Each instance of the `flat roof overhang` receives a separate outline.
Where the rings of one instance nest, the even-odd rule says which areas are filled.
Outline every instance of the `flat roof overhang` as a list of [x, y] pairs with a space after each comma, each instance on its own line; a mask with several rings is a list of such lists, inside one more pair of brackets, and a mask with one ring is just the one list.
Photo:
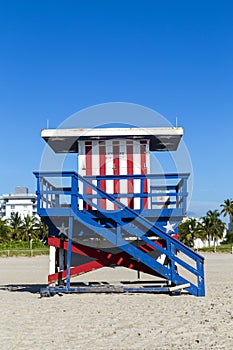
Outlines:
[[78, 153], [78, 141], [82, 140], [87, 141], [97, 140], [101, 141], [105, 140], [116, 139], [142, 140], [149, 139], [150, 141], [150, 151], [173, 151], [177, 150], [180, 141], [183, 134], [183, 127], [154, 127], [148, 128], [100, 128], [86, 129], [82, 128], [78, 129], [45, 129], [41, 131], [41, 136], [54, 151], [56, 153]]

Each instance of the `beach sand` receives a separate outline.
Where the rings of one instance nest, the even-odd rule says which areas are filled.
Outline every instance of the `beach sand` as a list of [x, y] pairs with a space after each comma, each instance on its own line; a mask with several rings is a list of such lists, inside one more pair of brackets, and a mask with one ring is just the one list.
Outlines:
[[[0, 299], [1, 321], [0, 346], [1, 350], [26, 349], [148, 349], [233, 349], [233, 254], [216, 254], [205, 254], [206, 297], [199, 298], [188, 295], [177, 296], [145, 294], [79, 294], [56, 296], [49, 298], [40, 298], [39, 291], [40, 287], [46, 284], [48, 268], [48, 256], [28, 258], [0, 258]], [[132, 277], [132, 271], [118, 268], [114, 270], [105, 268], [101, 273], [103, 280]], [[92, 273], [91, 280], [96, 276]]]

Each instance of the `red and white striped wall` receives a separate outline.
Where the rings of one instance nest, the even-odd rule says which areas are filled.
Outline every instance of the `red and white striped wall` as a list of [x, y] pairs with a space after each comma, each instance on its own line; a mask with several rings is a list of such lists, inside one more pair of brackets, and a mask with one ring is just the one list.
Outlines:
[[[78, 167], [79, 174], [83, 176], [110, 175], [141, 174], [145, 174], [150, 173], [150, 163], [149, 140], [139, 140], [116, 139], [101, 141], [96, 140], [86, 141], [79, 141]], [[107, 181], [101, 181], [101, 189], [110, 194], [119, 194], [140, 193], [140, 180], [109, 180]], [[138, 198], [131, 199], [127, 198], [120, 198], [120, 201], [124, 204], [133, 209], [140, 209], [140, 199]], [[108, 210], [115, 210], [113, 203], [108, 202], [104, 199], [101, 199], [101, 208]], [[144, 182], [144, 193], [148, 193], [149, 180]], [[148, 199], [144, 198], [144, 207], [145, 209], [149, 207]], [[91, 194], [91, 189], [88, 189], [89, 194]]]

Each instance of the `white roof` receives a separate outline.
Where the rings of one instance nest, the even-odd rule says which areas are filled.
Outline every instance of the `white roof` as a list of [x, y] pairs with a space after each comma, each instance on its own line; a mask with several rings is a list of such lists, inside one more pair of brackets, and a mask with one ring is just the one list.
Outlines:
[[150, 151], [176, 151], [183, 133], [183, 128], [179, 127], [154, 127], [148, 128], [98, 128], [86, 129], [82, 128], [76, 129], [77, 128], [69, 129], [46, 129], [42, 130], [41, 135], [42, 137], [56, 153], [78, 153], [78, 141], [83, 140], [87, 141], [96, 140], [123, 139], [131, 139], [135, 140], [146, 139], [150, 139]]

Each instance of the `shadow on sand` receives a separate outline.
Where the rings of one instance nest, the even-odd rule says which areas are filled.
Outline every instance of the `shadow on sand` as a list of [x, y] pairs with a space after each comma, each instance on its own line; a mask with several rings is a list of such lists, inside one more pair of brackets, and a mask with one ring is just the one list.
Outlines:
[[7, 284], [5, 285], [0, 285], [0, 290], [4, 291], [19, 292], [26, 292], [36, 294], [40, 294], [40, 289], [46, 287], [46, 284]]

